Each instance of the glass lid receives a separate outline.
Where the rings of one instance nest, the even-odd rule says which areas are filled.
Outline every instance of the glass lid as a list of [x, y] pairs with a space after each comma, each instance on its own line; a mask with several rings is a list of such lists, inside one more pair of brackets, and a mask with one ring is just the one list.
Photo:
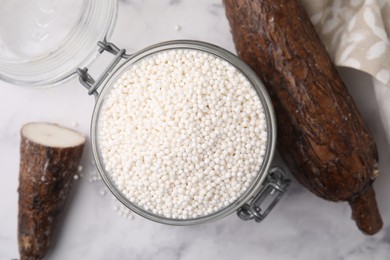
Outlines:
[[77, 68], [88, 65], [96, 55], [96, 43], [112, 31], [116, 15], [117, 0], [33, 0], [29, 1], [21, 0], [0, 0], [0, 79], [14, 84], [32, 86], [45, 86], [57, 84], [73, 75]]

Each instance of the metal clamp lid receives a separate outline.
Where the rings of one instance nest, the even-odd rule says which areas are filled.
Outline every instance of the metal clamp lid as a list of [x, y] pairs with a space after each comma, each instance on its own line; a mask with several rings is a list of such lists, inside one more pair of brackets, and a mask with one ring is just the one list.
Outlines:
[[269, 213], [282, 197], [286, 191], [290, 183], [290, 180], [286, 178], [284, 173], [282, 169], [278, 167], [275, 167], [270, 170], [264, 185], [260, 191], [254, 199], [250, 203], [245, 204], [237, 210], [237, 214], [241, 219], [245, 220], [249, 220], [253, 219], [257, 222], [262, 221]]
[[83, 69], [79, 68], [77, 69], [77, 73], [79, 76], [79, 80], [82, 85], [88, 89], [88, 95], [97, 94], [96, 90], [107, 77], [112, 70], [114, 69], [121, 59], [127, 59], [132, 56], [126, 53], [126, 49], [120, 49], [115, 45], [113, 43], [109, 42], [105, 39], [98, 42], [98, 46], [100, 47], [98, 51], [100, 54], [106, 51], [116, 56], [114, 58], [112, 61], [101, 74], [96, 81], [92, 77], [88, 72], [88, 68], [84, 67]]

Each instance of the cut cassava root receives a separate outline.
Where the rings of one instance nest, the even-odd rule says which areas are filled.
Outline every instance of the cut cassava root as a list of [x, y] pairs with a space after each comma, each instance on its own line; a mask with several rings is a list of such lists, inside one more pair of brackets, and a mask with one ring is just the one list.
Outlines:
[[382, 221], [378, 210], [372, 183], [377, 175], [377, 150], [373, 140], [344, 84], [335, 69], [307, 14], [297, 0], [224, 0], [227, 15], [232, 31], [234, 41], [238, 55], [255, 70], [264, 83], [272, 99], [278, 123], [278, 149], [289, 168], [298, 181], [317, 195], [331, 201], [349, 201], [352, 208], [352, 215], [358, 227], [366, 234], [374, 234], [382, 228]]
[[30, 123], [23, 126], [21, 130], [19, 186], [18, 240], [20, 256], [21, 260], [27, 259], [29, 260], [42, 259], [53, 242], [53, 232], [63, 209], [71, 189], [73, 177], [77, 170], [83, 150], [85, 139], [80, 133], [54, 124], [44, 123]]

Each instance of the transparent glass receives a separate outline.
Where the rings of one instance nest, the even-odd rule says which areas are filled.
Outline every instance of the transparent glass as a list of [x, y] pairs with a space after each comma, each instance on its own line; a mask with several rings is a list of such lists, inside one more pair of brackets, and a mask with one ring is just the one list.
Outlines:
[[[117, 68], [102, 85], [100, 94], [98, 95], [92, 118], [91, 129], [91, 138], [94, 158], [99, 172], [103, 180], [115, 197], [130, 209], [142, 216], [151, 220], [161, 223], [173, 225], [190, 225], [204, 223], [217, 220], [234, 212], [245, 203], [249, 202], [260, 190], [270, 168], [275, 151], [276, 135], [276, 126], [275, 117], [271, 101], [264, 86], [250, 67], [240, 60], [233, 54], [217, 46], [202, 42], [196, 41], [173, 41], [157, 44], [144, 49], [134, 54]], [[190, 219], [175, 219], [157, 215], [138, 206], [127, 199], [116, 186], [110, 175], [105, 169], [99, 146], [98, 132], [99, 130], [99, 117], [101, 109], [106, 97], [110, 92], [114, 84], [129, 67], [150, 55], [173, 49], [185, 49], [196, 50], [209, 53], [222, 59], [230, 63], [243, 73], [252, 84], [258, 95], [263, 106], [268, 129], [268, 135], [266, 151], [264, 160], [257, 175], [254, 179], [250, 187], [234, 202], [228, 206], [212, 214]]]
[[88, 65], [97, 54], [96, 42], [102, 39], [111, 32], [115, 22], [117, 7], [117, 0], [33, 0], [29, 1], [21, 0], [0, 0], [0, 79], [17, 85], [42, 86], [55, 85], [67, 79], [75, 73], [76, 68]]

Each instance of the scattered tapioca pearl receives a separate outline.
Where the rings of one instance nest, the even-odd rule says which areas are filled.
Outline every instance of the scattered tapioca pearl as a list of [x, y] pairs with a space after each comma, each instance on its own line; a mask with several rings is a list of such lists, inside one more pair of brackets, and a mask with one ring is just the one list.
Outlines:
[[101, 196], [105, 196], [107, 194], [106, 190], [103, 189], [99, 191], [99, 193]]
[[134, 213], [132, 211], [122, 204], [118, 202], [115, 203], [117, 203], [113, 208], [118, 214], [120, 216], [127, 219], [133, 220], [134, 218]]

